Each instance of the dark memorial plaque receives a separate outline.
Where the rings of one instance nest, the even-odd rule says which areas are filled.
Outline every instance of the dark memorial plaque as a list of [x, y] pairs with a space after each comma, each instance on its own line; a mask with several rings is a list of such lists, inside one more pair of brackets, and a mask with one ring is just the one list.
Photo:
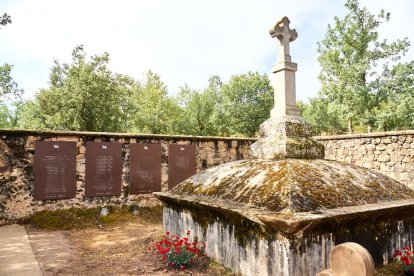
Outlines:
[[161, 144], [147, 144], [130, 144], [130, 194], [143, 194], [148, 193], [157, 192], [161, 191]]
[[35, 144], [34, 167], [34, 200], [60, 199], [73, 198], [76, 194], [76, 142], [52, 141], [36, 141]]
[[121, 192], [122, 164], [122, 144], [117, 142], [86, 142], [86, 160], [85, 183], [85, 194], [87, 197], [110, 196], [119, 196]]
[[168, 188], [171, 189], [181, 182], [190, 177], [196, 174], [196, 145], [184, 145], [170, 144], [169, 147], [168, 170]]

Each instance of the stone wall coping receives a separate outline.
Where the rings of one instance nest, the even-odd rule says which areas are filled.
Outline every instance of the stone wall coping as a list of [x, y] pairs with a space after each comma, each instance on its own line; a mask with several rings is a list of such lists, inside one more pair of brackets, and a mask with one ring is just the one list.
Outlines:
[[315, 136], [313, 137], [314, 139], [319, 141], [330, 140], [342, 140], [347, 139], [368, 138], [387, 137], [391, 136], [412, 135], [414, 135], [414, 130], [406, 130], [402, 131], [398, 131], [380, 132], [371, 133], [351, 134], [338, 135], [326, 136]]
[[199, 140], [208, 141], [251, 141], [253, 142], [257, 140], [256, 138], [236, 137], [228, 137], [206, 136], [177, 135], [155, 134], [129, 133], [122, 133], [100, 132], [73, 131], [46, 130], [15, 129], [8, 129], [0, 128], [0, 136], [21, 135], [35, 135], [42, 136], [40, 135], [51, 136], [78, 136], [101, 137], [128, 138], [151, 139], [178, 140], [188, 140], [195, 141]]
[[[204, 136], [184, 135], [152, 134], [138, 133], [123, 133], [101, 132], [75, 131], [45, 130], [19, 129], [10, 129], [0, 128], [0, 136], [9, 135], [20, 135], [24, 134], [29, 135], [64, 136], [78, 136], [101, 137], [128, 138], [155, 139], [163, 139], [167, 140], [171, 139], [176, 140], [210, 140], [217, 141], [221, 140], [228, 141], [248, 141], [255, 142], [259, 138], [237, 137]], [[372, 138], [407, 135], [414, 135], [414, 130], [406, 130], [404, 131], [399, 131], [379, 132], [371, 133], [351, 134], [337, 135], [317, 136], [313, 136], [313, 139], [320, 141], [333, 140], [340, 140], [364, 138]]]

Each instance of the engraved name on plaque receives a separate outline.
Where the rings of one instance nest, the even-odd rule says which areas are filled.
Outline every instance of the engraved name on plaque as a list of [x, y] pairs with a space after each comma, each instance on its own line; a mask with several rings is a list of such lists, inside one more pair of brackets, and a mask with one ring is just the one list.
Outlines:
[[76, 194], [76, 142], [52, 141], [36, 141], [35, 144], [34, 167], [34, 200], [61, 199], [74, 198]]
[[130, 144], [130, 194], [143, 194], [148, 193], [157, 192], [161, 191], [161, 144], [151, 144], [145, 143], [143, 144]]
[[181, 182], [190, 177], [196, 174], [196, 145], [185, 145], [169, 144], [168, 171], [168, 188], [171, 189]]
[[86, 160], [85, 183], [85, 195], [88, 197], [113, 196], [119, 196], [121, 193], [122, 165], [122, 144], [117, 142], [86, 142]]

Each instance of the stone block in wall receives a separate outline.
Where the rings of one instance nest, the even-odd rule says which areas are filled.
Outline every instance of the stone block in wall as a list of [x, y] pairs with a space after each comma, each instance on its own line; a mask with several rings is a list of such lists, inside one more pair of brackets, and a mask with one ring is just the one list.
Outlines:
[[363, 155], [361, 159], [365, 161], [373, 161], [375, 160], [375, 156], [372, 154], [367, 154]]
[[389, 138], [386, 138], [382, 139], [382, 141], [383, 144], [388, 144], [392, 143], [391, 139]]
[[58, 137], [54, 137], [50, 140], [55, 141], [70, 141], [77, 142], [79, 141], [79, 137], [75, 136], [56, 136]]
[[26, 138], [25, 151], [28, 152], [34, 152], [35, 147], [35, 143], [38, 139], [38, 137], [36, 136], [29, 136]]
[[374, 167], [374, 162], [372, 161], [364, 161], [362, 165], [362, 167], [368, 168], [369, 169], [373, 169]]
[[391, 159], [389, 154], [383, 153], [381, 154], [380, 154], [377, 160], [380, 162], [389, 162]]
[[400, 180], [402, 180], [406, 181], [410, 180], [410, 176], [408, 172], [402, 172], [400, 175]]
[[164, 163], [161, 166], [161, 190], [164, 191], [168, 191], [168, 164]]
[[347, 163], [352, 163], [353, 159], [352, 156], [348, 155], [349, 156], [345, 156], [344, 161]]
[[383, 151], [387, 149], [387, 146], [384, 144], [379, 144], [376, 146], [376, 150], [379, 151]]
[[391, 167], [389, 165], [382, 163], [380, 163], [380, 171], [385, 172], [389, 172], [391, 171]]
[[413, 162], [413, 158], [407, 155], [402, 159], [403, 164], [404, 163], [412, 163]]
[[404, 157], [405, 156], [401, 156], [400, 153], [396, 152], [392, 152], [394, 153], [390, 154], [390, 161], [395, 162], [401, 162]]

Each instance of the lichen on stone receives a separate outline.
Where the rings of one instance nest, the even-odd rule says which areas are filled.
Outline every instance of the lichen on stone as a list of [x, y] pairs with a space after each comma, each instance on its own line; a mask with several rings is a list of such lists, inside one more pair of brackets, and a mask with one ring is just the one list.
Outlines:
[[374, 171], [352, 165], [334, 161], [289, 159], [277, 160], [265, 160], [255, 159], [228, 163], [209, 169], [190, 178], [173, 189], [170, 193], [179, 194], [194, 195], [202, 197], [215, 198], [238, 204], [264, 209], [275, 212], [285, 211], [302, 212], [314, 212], [319, 210], [376, 203], [384, 201], [400, 200], [414, 198], [414, 191], [392, 179]]

